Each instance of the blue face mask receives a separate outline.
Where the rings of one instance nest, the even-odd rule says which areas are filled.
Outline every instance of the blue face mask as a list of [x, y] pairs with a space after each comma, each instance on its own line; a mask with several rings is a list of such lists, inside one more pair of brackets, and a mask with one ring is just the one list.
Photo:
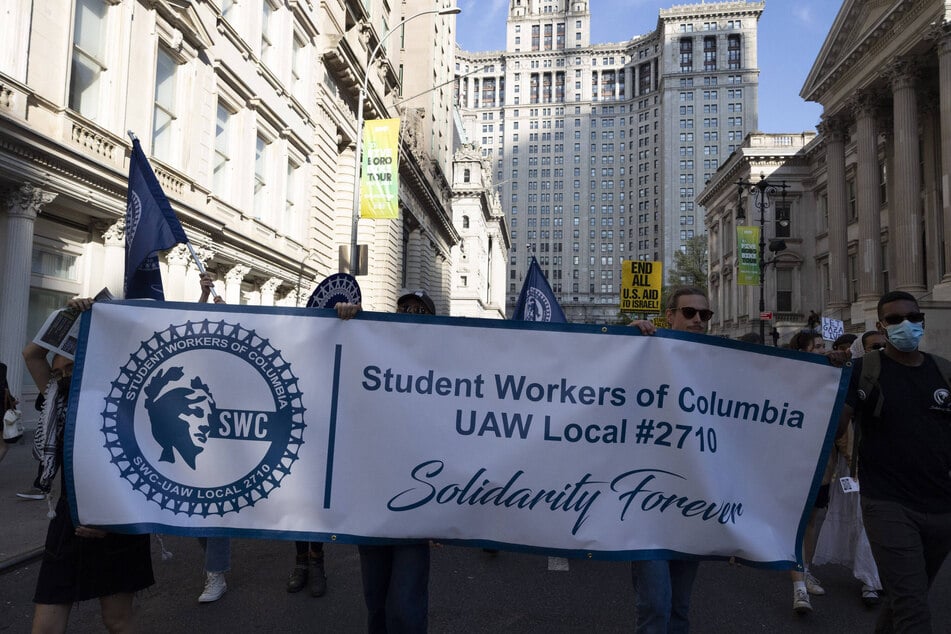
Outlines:
[[923, 323], [913, 323], [907, 320], [903, 320], [900, 324], [894, 325], [890, 325], [886, 327], [887, 339], [897, 350], [904, 352], [911, 352], [917, 349], [924, 332]]

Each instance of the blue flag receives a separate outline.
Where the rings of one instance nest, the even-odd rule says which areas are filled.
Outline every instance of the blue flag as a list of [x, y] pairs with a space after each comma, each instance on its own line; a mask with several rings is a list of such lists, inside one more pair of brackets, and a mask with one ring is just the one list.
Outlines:
[[125, 232], [126, 245], [125, 252], [125, 298], [130, 299], [146, 298], [164, 301], [164, 294], [157, 255], [158, 251], [168, 249], [176, 244], [188, 242], [186, 235], [159, 183], [137, 139], [133, 139], [133, 145], [130, 163]]
[[553, 293], [550, 286], [535, 257], [533, 255], [532, 260], [516, 305], [512, 319], [517, 320], [562, 323], [567, 322], [565, 315]]

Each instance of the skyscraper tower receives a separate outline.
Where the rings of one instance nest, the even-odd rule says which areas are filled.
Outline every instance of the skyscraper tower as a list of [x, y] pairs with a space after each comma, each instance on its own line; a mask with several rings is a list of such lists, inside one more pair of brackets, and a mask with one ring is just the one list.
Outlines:
[[506, 51], [457, 53], [455, 97], [466, 135], [492, 160], [503, 208], [509, 219], [512, 242], [508, 265], [507, 306], [510, 313], [532, 255], [536, 255], [570, 321], [599, 322], [613, 320], [618, 312], [621, 262], [634, 259], [663, 261], [665, 272], [671, 269], [674, 255], [691, 238], [704, 234], [703, 215], [694, 202], [703, 185], [750, 131], [757, 130], [757, 23], [766, 3], [741, 1], [681, 5], [659, 11], [656, 30], [620, 43], [590, 43], [590, 12], [587, 0], [511, 0], [506, 27]]

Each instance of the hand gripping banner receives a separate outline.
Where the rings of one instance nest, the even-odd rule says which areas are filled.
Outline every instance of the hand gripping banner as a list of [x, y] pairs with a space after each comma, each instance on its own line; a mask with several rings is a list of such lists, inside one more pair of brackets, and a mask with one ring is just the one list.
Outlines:
[[84, 315], [66, 435], [68, 490], [77, 522], [128, 532], [158, 532], [371, 543], [426, 538], [469, 545], [610, 559], [735, 557], [755, 565], [786, 569], [801, 557], [802, 532], [823, 471], [848, 376], [820, 356], [670, 331], [642, 337], [635, 328], [448, 318], [366, 313], [344, 322], [331, 311], [170, 303], [98, 302]]

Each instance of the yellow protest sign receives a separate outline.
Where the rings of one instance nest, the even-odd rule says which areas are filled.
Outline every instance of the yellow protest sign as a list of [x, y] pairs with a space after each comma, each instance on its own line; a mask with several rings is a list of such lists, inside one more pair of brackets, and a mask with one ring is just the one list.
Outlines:
[[662, 267], [662, 261], [643, 261], [631, 260], [622, 262], [620, 310], [624, 312], [641, 312], [656, 313], [661, 311]]

